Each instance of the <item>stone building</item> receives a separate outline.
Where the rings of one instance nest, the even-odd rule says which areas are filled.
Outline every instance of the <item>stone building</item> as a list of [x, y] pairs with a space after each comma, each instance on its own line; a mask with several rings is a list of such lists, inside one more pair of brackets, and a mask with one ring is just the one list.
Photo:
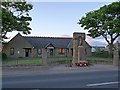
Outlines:
[[[58, 37], [40, 37], [26, 36], [22, 36], [22, 35], [18, 33], [16, 36], [11, 39], [8, 43], [4, 45], [3, 50], [3, 54], [4, 52], [7, 56], [8, 57], [18, 58], [27, 57], [41, 57], [42, 53], [42, 48], [45, 48], [47, 51], [47, 56], [50, 57], [72, 57], [73, 53], [73, 46], [72, 44], [73, 40], [72, 38]], [[83, 43], [84, 47], [85, 45], [86, 54], [87, 56], [91, 55], [91, 47], [85, 40]]]

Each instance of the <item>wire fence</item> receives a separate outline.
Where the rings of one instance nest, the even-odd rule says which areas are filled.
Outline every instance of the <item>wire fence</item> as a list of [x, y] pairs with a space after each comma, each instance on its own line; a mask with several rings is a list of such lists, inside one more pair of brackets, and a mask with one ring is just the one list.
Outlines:
[[[8, 58], [2, 61], [2, 65], [5, 66], [18, 65], [42, 65], [42, 58]], [[55, 57], [53, 58], [48, 58], [47, 61], [48, 64], [57, 63], [70, 63], [72, 60], [72, 58], [64, 57]]]
[[[20, 66], [25, 65], [42, 65], [42, 58], [8, 58], [4, 60], [2, 60], [2, 66], [7, 66], [18, 65], [22, 65]], [[74, 58], [70, 57], [53, 57], [55, 58], [51, 57], [53, 58], [47, 58], [47, 63], [50, 64], [55, 64], [53, 63], [60, 64], [71, 64], [72, 63], [72, 59]], [[112, 64], [112, 58], [105, 58], [91, 57], [87, 57], [87, 61], [91, 64], [99, 64], [97, 63], [102, 64]]]

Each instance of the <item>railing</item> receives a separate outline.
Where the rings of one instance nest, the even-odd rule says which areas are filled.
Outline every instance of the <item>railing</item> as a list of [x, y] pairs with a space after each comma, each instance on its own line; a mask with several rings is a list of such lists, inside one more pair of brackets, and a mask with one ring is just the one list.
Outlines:
[[87, 61], [91, 64], [112, 64], [112, 58], [97, 58], [93, 57], [91, 58], [87, 58]]
[[[2, 61], [2, 65], [5, 66], [15, 66], [18, 65], [16, 66], [20, 65], [18, 66], [22, 65], [20, 66], [27, 65], [42, 65], [42, 58], [7, 58], [7, 59]], [[61, 57], [56, 57], [54, 58], [48, 58], [47, 63], [50, 64], [55, 63], [59, 64], [66, 63], [70, 63], [72, 60], [72, 58], [64, 57], [59, 58]]]
[[[42, 58], [7, 58], [7, 59], [2, 61], [2, 65], [5, 66], [9, 66], [22, 65], [20, 66], [25, 65], [42, 65]], [[71, 64], [72, 60], [72, 57], [57, 57], [53, 58], [48, 58], [47, 61], [48, 65], [53, 64]], [[87, 60], [90, 64], [112, 64], [112, 58], [102, 58], [88, 57]]]

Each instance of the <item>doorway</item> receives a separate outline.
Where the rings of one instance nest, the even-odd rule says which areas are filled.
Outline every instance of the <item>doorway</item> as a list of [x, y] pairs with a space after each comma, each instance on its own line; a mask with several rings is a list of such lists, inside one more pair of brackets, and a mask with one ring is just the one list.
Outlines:
[[71, 54], [73, 57], [73, 48], [71, 48]]
[[25, 48], [25, 57], [30, 57], [31, 48]]
[[29, 51], [27, 49], [25, 52], [25, 57], [29, 57]]
[[53, 49], [50, 49], [50, 56], [53, 56]]

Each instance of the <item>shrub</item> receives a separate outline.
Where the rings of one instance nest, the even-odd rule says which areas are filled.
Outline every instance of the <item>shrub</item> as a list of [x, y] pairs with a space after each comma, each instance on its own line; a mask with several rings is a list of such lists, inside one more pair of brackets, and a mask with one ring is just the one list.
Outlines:
[[4, 53], [2, 53], [2, 58], [4, 61], [7, 57], [8, 56]]
[[114, 56], [108, 52], [102, 51], [104, 52], [96, 52], [92, 53], [93, 58], [94, 57], [98, 57], [107, 58], [112, 58]]

